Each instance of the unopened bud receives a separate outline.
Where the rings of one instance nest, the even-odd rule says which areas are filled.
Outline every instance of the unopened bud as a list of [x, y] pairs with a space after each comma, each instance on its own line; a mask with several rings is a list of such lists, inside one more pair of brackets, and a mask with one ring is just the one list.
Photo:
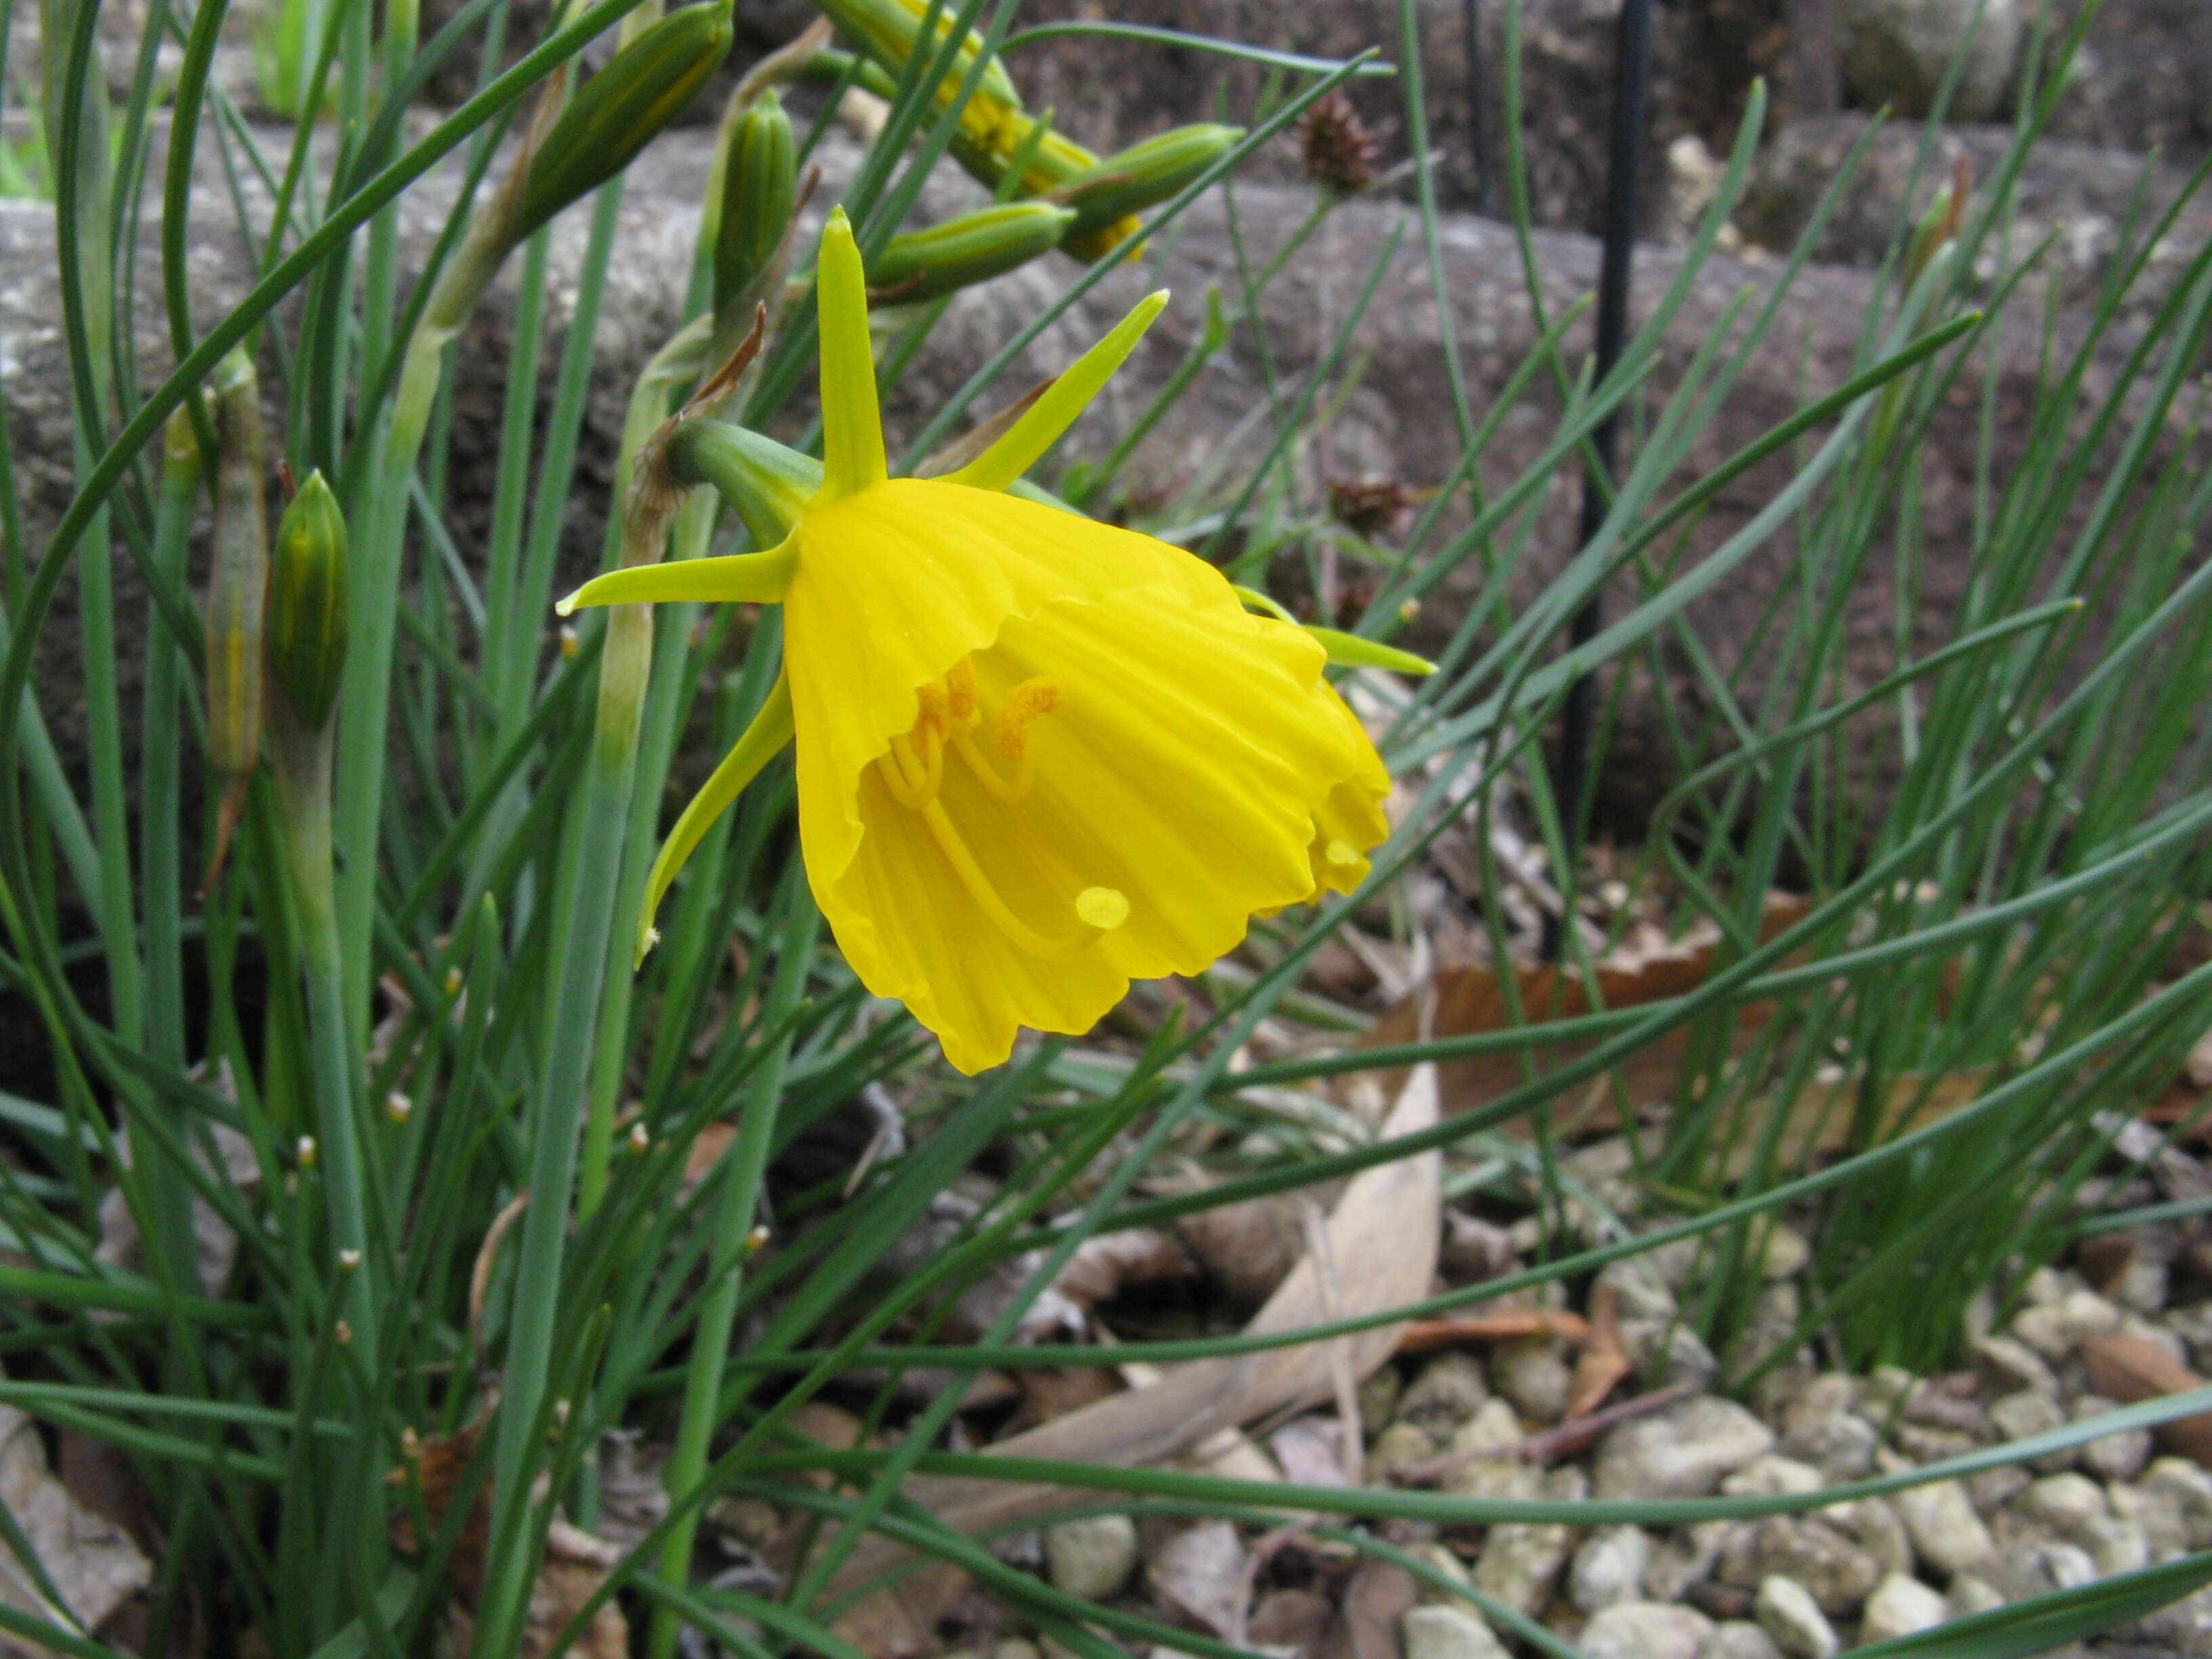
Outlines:
[[1901, 273], [1903, 283], [1908, 290], [1917, 283], [1938, 252], [1957, 236], [1972, 179], [1972, 156], [1961, 152], [1956, 161], [1952, 179], [1936, 197], [1917, 224], [1903, 257]]
[[725, 58], [732, 36], [729, 5], [720, 3], [683, 7], [645, 30], [591, 78], [560, 116], [530, 161], [511, 234], [519, 241], [555, 214], [616, 175], [689, 105]]
[[335, 1323], [333, 1328], [334, 1340], [339, 1346], [349, 1346], [354, 1337], [349, 1322], [341, 1317]]
[[571, 1402], [566, 1398], [558, 1398], [553, 1404], [551, 1414], [553, 1425], [556, 1430], [565, 1428], [571, 1413]]
[[1077, 222], [1076, 211], [1045, 202], [1033, 201], [994, 206], [957, 216], [941, 224], [895, 236], [869, 268], [871, 291], [888, 300], [934, 299], [1011, 270], [1051, 251]]
[[459, 994], [465, 982], [465, 975], [460, 967], [454, 965], [448, 967], [443, 978], [442, 986], [445, 994], [450, 998]]
[[299, 1137], [295, 1144], [295, 1155], [300, 1169], [309, 1170], [314, 1168], [318, 1150], [316, 1139], [312, 1136], [303, 1135]]
[[574, 625], [563, 624], [558, 630], [558, 649], [563, 660], [575, 658], [580, 647], [580, 638]]
[[411, 1462], [418, 1460], [421, 1449], [421, 1440], [417, 1431], [411, 1425], [403, 1426], [399, 1437], [399, 1446], [404, 1459]]
[[394, 1091], [387, 1095], [385, 1104], [385, 1111], [389, 1121], [396, 1126], [404, 1126], [411, 1116], [412, 1104], [410, 1097], [404, 1093]]
[[713, 308], [718, 316], [735, 303], [769, 263], [793, 216], [796, 198], [796, 141], [792, 124], [777, 94], [770, 88], [750, 101], [736, 122], [725, 160], [721, 202], [714, 245]]
[[166, 475], [197, 479], [201, 462], [198, 436], [189, 405], [179, 405], [165, 423], [163, 439], [163, 462]]
[[1409, 596], [1399, 603], [1397, 615], [1401, 623], [1411, 623], [1420, 613], [1421, 605], [1418, 598]]
[[224, 800], [208, 879], [219, 874], [228, 833], [243, 803], [245, 781], [259, 761], [263, 719], [263, 631], [269, 564], [264, 493], [266, 463], [258, 378], [250, 356], [240, 348], [224, 357], [210, 381], [212, 423], [216, 436], [215, 548], [208, 590], [204, 627], [206, 713], [210, 762], [224, 783]]
[[748, 1255], [756, 1255], [765, 1248], [771, 1237], [770, 1229], [765, 1224], [757, 1224], [749, 1232], [746, 1237], [744, 1249]]
[[266, 637], [270, 675], [299, 722], [308, 732], [319, 732], [328, 723], [339, 687], [347, 641], [347, 532], [343, 514], [319, 469], [305, 479], [278, 524], [270, 583]]
[[1076, 209], [1077, 216], [1067, 241], [1071, 253], [1094, 259], [1135, 232], [1134, 214], [1176, 196], [1216, 164], [1244, 135], [1242, 128], [1215, 124], [1196, 124], [1159, 133], [1103, 161], [1054, 188], [1053, 198]]
[[343, 1270], [349, 1272], [358, 1268], [362, 1259], [361, 1250], [356, 1248], [344, 1248], [337, 1252], [337, 1265]]
[[[995, 193], [1029, 197], [1042, 195], [1085, 175], [1099, 165], [1099, 156], [1054, 129], [1049, 111], [1038, 118], [1017, 111], [991, 146], [976, 144], [956, 132], [949, 153], [972, 177]], [[1008, 174], [1015, 174], [1009, 192]]]
[[633, 1154], [641, 1156], [650, 1149], [651, 1137], [644, 1123], [641, 1120], [631, 1126], [627, 1137], [627, 1145]]
[[[819, 9], [844, 34], [893, 76], [898, 76], [916, 50], [930, 0], [819, 0]], [[1012, 121], [1021, 109], [1020, 98], [1001, 63], [994, 56], [986, 65], [958, 119], [962, 140], [982, 149], [1003, 154], [1013, 141]], [[939, 110], [951, 106], [983, 48], [981, 36], [969, 29], [933, 96]], [[940, 5], [932, 40], [919, 48], [933, 56], [951, 33], [956, 8]]]

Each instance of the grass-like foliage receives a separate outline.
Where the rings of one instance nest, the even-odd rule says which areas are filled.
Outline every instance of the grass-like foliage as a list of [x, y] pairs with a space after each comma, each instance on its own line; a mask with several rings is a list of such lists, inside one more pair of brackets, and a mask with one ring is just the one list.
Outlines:
[[[136, 59], [102, 71], [94, 0], [42, 0], [35, 103], [0, 148], [0, 191], [51, 196], [74, 419], [76, 494], [37, 533], [0, 449], [0, 968], [21, 1094], [0, 1092], [0, 1406], [115, 1449], [161, 1543], [149, 1593], [149, 1652], [544, 1654], [583, 1636], [603, 1605], [665, 1659], [685, 1625], [747, 1655], [854, 1650], [829, 1628], [914, 1556], [950, 1562], [1083, 1659], [1120, 1641], [1222, 1656], [1235, 1650], [1124, 1612], [1100, 1610], [1008, 1565], [909, 1496], [914, 1481], [956, 1476], [1065, 1488], [1063, 1504], [1275, 1521], [1408, 1561], [1369, 1523], [1389, 1518], [1655, 1522], [1772, 1513], [1841, 1494], [1574, 1506], [983, 1455], [947, 1436], [963, 1393], [986, 1369], [1220, 1359], [1390, 1326], [1595, 1269], [1674, 1239], [1702, 1240], [1688, 1309], [1739, 1386], [1816, 1336], [1850, 1364], [1943, 1364], [1981, 1291], [2003, 1298], [2070, 1237], [2130, 1110], [2212, 1017], [2212, 970], [2187, 951], [2211, 872], [2212, 775], [2196, 712], [2212, 683], [2212, 574], [2198, 373], [2212, 323], [2212, 248], [2171, 277], [2168, 296], [2136, 321], [2130, 307], [2161, 225], [2134, 223], [2095, 307], [2062, 328], [2001, 232], [2086, 21], [2040, 43], [2021, 98], [2019, 142], [1955, 222], [1901, 226], [1840, 382], [1716, 467], [1689, 464], [1776, 329], [1802, 256], [1772, 267], [1678, 374], [1659, 348], [1712, 261], [1764, 117], [1755, 94], [1717, 198], [1617, 367], [1583, 372], [1575, 314], [1539, 318], [1539, 343], [1499, 400], [1479, 404], [1442, 324], [1461, 453], [1402, 537], [1369, 539], [1333, 523], [1302, 458], [1361, 373], [1355, 332], [1389, 260], [1425, 247], [1449, 317], [1412, 6], [1396, 52], [1332, 64], [1196, 42], [1266, 71], [1257, 105], [1141, 159], [1087, 158], [1035, 119], [977, 123], [1020, 74], [1014, 0], [838, 5], [905, 19], [913, 50], [811, 40], [748, 76], [724, 118], [685, 321], [636, 379], [606, 518], [609, 565], [769, 546], [774, 505], [706, 473], [674, 480], [655, 429], [685, 404], [799, 441], [810, 427], [815, 239], [834, 191], [864, 255], [908, 274], [876, 293], [876, 357], [887, 391], [971, 281], [1025, 260], [1058, 283], [951, 399], [930, 410], [892, 470], [907, 472], [1024, 389], [1005, 373], [1029, 343], [1109, 280], [1165, 255], [1181, 217], [1354, 78], [1396, 76], [1413, 158], [1376, 189], [1407, 204], [1312, 368], [1285, 379], [1266, 350], [1262, 301], [1316, 248], [1338, 197], [1277, 249], [1239, 246], [1234, 281], [1176, 298], [1202, 317], [1190, 356], [1119, 433], [1090, 430], [1079, 466], [1047, 459], [1030, 483], [1201, 551], [1248, 586], [1303, 571], [1370, 597], [1339, 659], [1399, 637], [1418, 609], [1439, 672], [1360, 674], [1358, 696], [1399, 793], [1360, 890], [1256, 922], [1252, 937], [1186, 998], [1139, 991], [1091, 1036], [957, 1078], [898, 1006], [871, 998], [844, 965], [809, 889], [787, 757], [704, 827], [660, 907], [659, 945], [632, 970], [671, 777], [731, 749], [776, 684], [775, 609], [665, 604], [553, 619], [623, 172], [705, 78], [729, 38], [713, 1], [655, 22], [655, 0], [571, 4], [515, 56], [502, 0], [473, 0], [428, 40], [411, 1], [283, 0], [252, 34], [261, 110], [240, 109], [214, 74], [225, 7], [151, 0]], [[1631, 884], [1717, 927], [1710, 970], [1682, 994], [1607, 1009], [1598, 955], [1568, 928], [1565, 972], [1590, 993], [1520, 1007], [1503, 1030], [1436, 1031], [1382, 1050], [1307, 980], [1316, 954], [1356, 915], [1412, 943], [1407, 875], [1450, 833], [1474, 848], [1475, 906], [1504, 960], [1517, 949], [1492, 818], [1511, 807], [1566, 872], [1590, 803], [1553, 799], [1540, 745], [1570, 684], [1657, 702], [1683, 780], [1662, 805]], [[1541, 1266], [1510, 1279], [1296, 1328], [1113, 1349], [1018, 1343], [1023, 1316], [1085, 1240], [1417, 1161], [1441, 1151], [1454, 1197], [1545, 1218]], [[1563, 1175], [1550, 1134], [1555, 1110], [1656, 1052], [1679, 1054], [1670, 1109], [1632, 1134], [1632, 1176], [1666, 1215], [1640, 1234]], [[666, 1510], [587, 1601], [531, 1612], [548, 1540], [599, 1510], [602, 1443], [618, 1431], [665, 1448]], [[2168, 1563], [1878, 1650], [1997, 1656], [2112, 1626], [2212, 1578], [2212, 1559]], [[1267, 396], [1171, 500], [1124, 487], [1146, 435], [1222, 355], [1254, 342]], [[718, 1500], [765, 1498], [817, 1517], [775, 1597], [693, 1582], [692, 1541]], [[448, 417], [453, 351], [494, 278], [512, 279], [502, 422], [482, 476], [457, 477]], [[1384, 1136], [1328, 1084], [1384, 1065], [1518, 1057], [1517, 1083]], [[1595, 429], [1610, 413], [1632, 437], [1601, 529], [1539, 592], [1524, 568]], [[1924, 545], [1919, 458], [1939, 412], [1984, 408], [1970, 549]], [[101, 1656], [15, 1519], [0, 1513], [0, 1631]], [[765, 1173], [857, 1100], [905, 1118], [859, 1172], [794, 1185], [763, 1208]], [[1810, 1226], [1816, 1255], [1798, 1332], [1752, 1316], [1765, 1231], [1785, 1211]], [[918, 220], [924, 183], [956, 161], [991, 181], [974, 205], [1047, 204], [948, 253]], [[1741, 659], [1758, 678], [1716, 661], [1692, 607], [1762, 559], [1785, 575]], [[801, 1411], [843, 1376], [872, 1392], [866, 1448], [817, 1443]], [[850, 89], [880, 100], [882, 118], [850, 167], [799, 205]], [[1893, 647], [1871, 684], [1845, 673], [1855, 593], [1886, 584]], [[588, 221], [550, 382], [537, 369], [552, 336], [550, 216]], [[2026, 1458], [2107, 1432], [2114, 1419], [1865, 1484], [1867, 1492]], [[192, 261], [208, 239], [243, 234], [250, 291], [210, 314]], [[1517, 413], [1550, 435], [1534, 462], [1503, 483], [1478, 470], [1486, 446]], [[402, 260], [401, 207], [427, 180], [453, 199], [441, 235]], [[970, 1286], [1010, 1273], [987, 1329], [956, 1349], [935, 1338]], [[930, 1253], [901, 1245], [956, 1181], [983, 1196]], [[33, 674], [59, 632], [56, 601], [74, 592], [77, 672], [66, 686]], [[1779, 480], [1725, 537], [1702, 534], [1709, 508], [1746, 477]], [[1966, 560], [1964, 601], [1949, 615], [1918, 605], [1923, 564]], [[423, 98], [432, 71], [480, 58], [479, 91], [439, 111]], [[1997, 398], [2021, 340], [2041, 336], [2025, 409]], [[1613, 602], [1598, 636], [1569, 653], [1567, 620], [1601, 586]], [[118, 591], [143, 597], [142, 641], [125, 647]], [[2195, 1396], [2130, 1408], [2149, 1424], [2212, 1404]], [[1776, 888], [1804, 896], [1780, 930], [1761, 930]], [[167, 357], [143, 351], [144, 314], [165, 322]]]

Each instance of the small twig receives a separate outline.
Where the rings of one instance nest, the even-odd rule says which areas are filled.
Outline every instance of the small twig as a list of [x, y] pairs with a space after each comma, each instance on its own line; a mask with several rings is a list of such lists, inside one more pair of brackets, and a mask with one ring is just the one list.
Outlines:
[[1510, 1458], [1540, 1463], [1583, 1450], [1600, 1434], [1622, 1422], [1657, 1411], [1693, 1395], [1698, 1390], [1684, 1383], [1654, 1391], [1589, 1416], [1503, 1446], [1455, 1451], [1395, 1470], [1389, 1478], [1401, 1485], [1426, 1484], [1458, 1468], [1480, 1461]]
[[528, 1188], [519, 1190], [495, 1218], [483, 1238], [471, 1271], [468, 1302], [468, 1327], [473, 1345], [479, 1353], [483, 1351], [483, 1322], [491, 1273], [501, 1241], [527, 1206]]
[[1402, 1328], [1397, 1348], [1398, 1353], [1419, 1352], [1472, 1342], [1495, 1342], [1550, 1334], [1578, 1345], [1590, 1340], [1590, 1326], [1582, 1316], [1568, 1311], [1539, 1308], [1525, 1308], [1460, 1318], [1410, 1322]]

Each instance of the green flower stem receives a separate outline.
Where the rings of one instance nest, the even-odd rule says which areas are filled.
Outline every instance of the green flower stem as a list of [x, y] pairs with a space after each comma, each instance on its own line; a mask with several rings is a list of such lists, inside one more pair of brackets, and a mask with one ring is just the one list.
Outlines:
[[[167, 628], [156, 624], [148, 628], [141, 770], [141, 862], [144, 928], [147, 1053], [155, 1062], [181, 1075], [187, 1065], [181, 932], [182, 891], [178, 836], [182, 749], [179, 710], [186, 691], [184, 651]], [[151, 559], [164, 579], [182, 586], [201, 468], [200, 452], [188, 419], [180, 412], [172, 419], [157, 501]], [[156, 1231], [166, 1254], [184, 1270], [194, 1262], [189, 1188], [161, 1159], [148, 1162]]]
[[369, 1252], [362, 1146], [358, 1045], [351, 1040], [343, 985], [332, 869], [331, 736], [329, 727], [307, 733], [279, 697], [269, 726], [272, 767], [283, 847], [296, 916], [299, 954], [307, 994], [317, 1159], [327, 1199], [333, 1250], [360, 1252], [358, 1265], [345, 1275], [344, 1308], [363, 1373], [377, 1375], [374, 1281], [377, 1264]]
[[[674, 1446], [665, 1474], [665, 1486], [680, 1517], [662, 1544], [657, 1573], [662, 1582], [680, 1591], [687, 1587], [699, 1508], [684, 1501], [703, 1477], [714, 1431], [719, 1422], [721, 1386], [762, 1177], [773, 1138], [777, 1103], [790, 1048], [790, 1019], [805, 992], [818, 918], [800, 866], [795, 860], [787, 866], [782, 890], [785, 922], [775, 975], [757, 1021], [758, 1031], [783, 1031], [753, 1072], [740, 1112], [738, 1131], [723, 1160], [714, 1210], [714, 1236]], [[647, 1659], [672, 1659], [680, 1622], [676, 1608], [663, 1601], [654, 1610], [646, 1649]]]
[[[550, 1016], [531, 1138], [530, 1198], [523, 1220], [502, 1399], [498, 1409], [491, 1528], [495, 1551], [481, 1610], [477, 1652], [504, 1655], [518, 1634], [535, 1566], [521, 1541], [539, 1449], [534, 1441], [553, 1349], [572, 1185], [635, 781], [641, 715], [651, 672], [653, 624], [647, 606], [611, 607], [602, 652], [599, 705], [587, 775], [573, 818], [554, 917], [562, 963]], [[649, 563], [658, 557], [681, 495], [672, 489], [631, 493], [624, 520], [623, 564]]]
[[510, 250], [508, 191], [505, 188], [483, 208], [439, 280], [407, 345], [391, 414], [366, 495], [352, 515], [360, 526], [349, 589], [349, 646], [340, 698], [333, 845], [341, 860], [336, 884], [335, 921], [342, 999], [358, 1049], [365, 1044], [368, 1023], [378, 847], [389, 737], [387, 725], [410, 479], [436, 398], [446, 351]]
[[[64, 233], [62, 257], [65, 324], [72, 336], [75, 465], [81, 480], [91, 472], [105, 441], [114, 397], [112, 253], [107, 234], [110, 215], [109, 103], [89, 38], [93, 0], [51, 0], [40, 8], [42, 33], [52, 47], [41, 56], [43, 106], [48, 118], [47, 149], [55, 166], [56, 210]], [[143, 1030], [143, 1000], [118, 696], [110, 521], [104, 507], [89, 523], [78, 577], [87, 738], [98, 871], [94, 903], [106, 966], [113, 1028], [125, 1044], [136, 1044]]]
[[[638, 783], [633, 793], [613, 914], [629, 925], [642, 908], [654, 858], [661, 788], [672, 763], [687, 690], [692, 678], [687, 640], [698, 606], [683, 605], [663, 607], [653, 623], [660, 635], [640, 727]], [[628, 1030], [636, 980], [635, 972], [618, 971], [605, 976], [578, 1181], [579, 1214], [592, 1215], [605, 1194], [614, 1143], [614, 1126], [630, 1052]]]
[[[690, 671], [686, 641], [696, 606], [672, 605], [658, 619], [665, 650], [655, 657], [641, 726], [639, 776], [643, 786], [634, 790], [615, 914], [626, 920], [636, 917], [644, 900], [653, 858], [662, 783], [672, 763]], [[627, 1031], [635, 978], [630, 972], [607, 976], [599, 1015], [599, 1043], [594, 1064], [578, 1187], [579, 1214], [591, 1215], [605, 1194], [612, 1152], [614, 1126], [628, 1051]], [[628, 407], [615, 479], [617, 500], [627, 496], [638, 454], [681, 391], [693, 383], [709, 362], [711, 320], [702, 317], [674, 336], [641, 371]], [[690, 495], [676, 513], [671, 559], [696, 558], [707, 550], [715, 503], [709, 492]], [[548, 594], [537, 592], [541, 608]]]
[[[364, 270], [362, 320], [362, 357], [364, 363], [381, 361], [396, 308], [397, 255], [399, 209], [395, 202], [370, 222]], [[416, 55], [419, 28], [419, 0], [385, 0], [380, 50], [382, 85], [388, 90], [401, 81]], [[398, 135], [396, 127], [380, 154], [362, 159], [364, 165], [371, 168], [385, 166], [396, 152]]]

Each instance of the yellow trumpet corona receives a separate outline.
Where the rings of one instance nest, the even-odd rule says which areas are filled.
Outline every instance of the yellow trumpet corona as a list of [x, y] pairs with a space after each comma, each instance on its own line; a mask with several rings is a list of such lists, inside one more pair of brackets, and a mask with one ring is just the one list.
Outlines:
[[647, 915], [707, 826], [787, 740], [795, 741], [802, 850], [811, 889], [848, 962], [871, 992], [902, 1001], [969, 1074], [1006, 1059], [1018, 1028], [1086, 1032], [1136, 979], [1201, 970], [1242, 939], [1254, 915], [1357, 886], [1388, 826], [1380, 807], [1389, 781], [1365, 732], [1323, 677], [1324, 647], [1297, 627], [1249, 612], [1218, 571], [1181, 549], [1006, 493], [1098, 391], [1165, 302], [1155, 294], [1057, 381], [976, 459], [939, 479], [887, 477], [859, 252], [841, 210], [825, 228], [817, 270], [824, 447], [822, 482], [774, 552], [610, 573], [562, 606], [643, 600], [782, 602], [786, 668], [767, 707], [678, 823], [653, 875]]

